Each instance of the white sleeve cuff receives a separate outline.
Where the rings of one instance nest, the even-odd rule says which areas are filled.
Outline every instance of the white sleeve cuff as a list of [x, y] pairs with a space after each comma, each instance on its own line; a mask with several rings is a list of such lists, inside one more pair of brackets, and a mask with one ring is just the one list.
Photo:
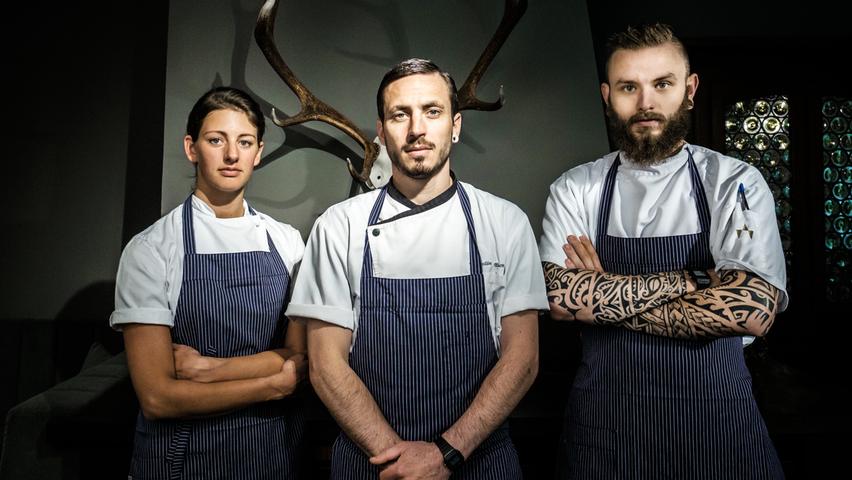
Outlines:
[[123, 324], [136, 323], [167, 326], [170, 328], [174, 326], [174, 322], [171, 311], [167, 309], [151, 308], [137, 308], [135, 309], [127, 309], [115, 310], [111, 315], [109, 321], [110, 326], [117, 331], [121, 331]]
[[501, 316], [506, 316], [527, 310], [549, 310], [549, 304], [546, 295], [538, 295], [530, 294], [528, 295], [512, 297], [505, 300], [501, 312]]
[[286, 315], [291, 318], [298, 317], [321, 320], [347, 329], [354, 330], [354, 315], [352, 309], [348, 309], [330, 306], [307, 304], [302, 304], [290, 303], [286, 311]]

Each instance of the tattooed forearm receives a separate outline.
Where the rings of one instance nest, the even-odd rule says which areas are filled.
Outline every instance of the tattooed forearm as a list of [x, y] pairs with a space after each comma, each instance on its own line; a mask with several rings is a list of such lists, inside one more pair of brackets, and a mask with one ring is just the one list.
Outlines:
[[671, 272], [642, 275], [620, 275], [588, 270], [566, 269], [549, 262], [543, 263], [549, 299], [556, 318], [583, 321], [590, 323], [605, 324], [617, 323], [641, 313], [666, 304], [686, 293], [688, 288], [686, 278], [683, 272]]
[[628, 321], [621, 323], [626, 329], [675, 338], [702, 338], [738, 335], [764, 336], [773, 324], [778, 305], [780, 291], [761, 278], [748, 272], [737, 270], [728, 270], [721, 273], [721, 285], [686, 294], [674, 301], [642, 313]]

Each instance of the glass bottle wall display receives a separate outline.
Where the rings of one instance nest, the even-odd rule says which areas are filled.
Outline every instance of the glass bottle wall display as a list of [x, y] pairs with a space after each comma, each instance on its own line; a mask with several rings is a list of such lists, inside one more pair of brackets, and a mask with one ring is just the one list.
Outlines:
[[[852, 301], [852, 276], [849, 271], [852, 252], [852, 98], [824, 97], [821, 103], [822, 131], [821, 141], [825, 237], [826, 298], [830, 301]], [[791, 220], [792, 208], [790, 191], [791, 183], [789, 100], [784, 94], [735, 102], [726, 109], [725, 124], [725, 145], [727, 154], [757, 167], [767, 182], [775, 199], [776, 213], [788, 270], [792, 261]]]
[[847, 98], [827, 97], [822, 99], [822, 134], [824, 197], [827, 298], [832, 301], [847, 301], [851, 299], [849, 266], [852, 247], [852, 173], [852, 99]]
[[775, 202], [776, 214], [788, 271], [792, 261], [791, 221], [792, 212], [791, 195], [790, 129], [789, 112], [790, 107], [787, 96], [775, 95], [744, 101], [737, 101], [727, 108], [724, 121], [726, 155], [745, 161], [758, 169], [771, 189]]

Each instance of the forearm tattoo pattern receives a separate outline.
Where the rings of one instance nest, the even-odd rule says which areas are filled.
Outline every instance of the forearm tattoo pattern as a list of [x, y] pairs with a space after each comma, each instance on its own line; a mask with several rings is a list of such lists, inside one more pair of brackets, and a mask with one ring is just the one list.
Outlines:
[[573, 319], [601, 324], [617, 323], [643, 312], [664, 305], [687, 292], [687, 282], [683, 272], [672, 272], [642, 275], [618, 275], [588, 270], [566, 269], [545, 261], [544, 268], [549, 300], [565, 309]]
[[764, 335], [772, 324], [777, 306], [779, 292], [776, 288], [756, 275], [744, 271], [732, 270], [722, 272], [720, 285], [687, 294], [687, 277], [682, 271], [640, 275], [618, 275], [588, 270], [566, 269], [545, 261], [544, 268], [549, 300], [566, 311], [570, 320], [577, 320], [592, 324], [620, 326], [634, 331], [675, 338], [699, 338], [749, 334]]
[[779, 299], [779, 290], [758, 276], [741, 270], [727, 270], [721, 272], [721, 285], [690, 293], [660, 307], [644, 312], [625, 323], [624, 327], [633, 330], [677, 338], [708, 338], [743, 334], [762, 336], [766, 334], [774, 321]]

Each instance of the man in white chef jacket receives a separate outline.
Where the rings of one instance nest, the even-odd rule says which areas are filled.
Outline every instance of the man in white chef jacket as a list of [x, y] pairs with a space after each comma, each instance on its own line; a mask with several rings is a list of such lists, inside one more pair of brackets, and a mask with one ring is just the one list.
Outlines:
[[392, 161], [393, 179], [384, 188], [356, 196], [331, 207], [314, 223], [287, 316], [307, 320], [311, 379], [314, 388], [342, 429], [332, 451], [331, 478], [401, 478], [448, 478], [515, 479], [521, 476], [517, 454], [508, 434], [506, 419], [534, 381], [538, 363], [537, 312], [548, 308], [536, 242], [526, 215], [516, 205], [457, 180], [450, 170], [450, 152], [462, 129], [454, 80], [429, 60], [411, 59], [399, 63], [384, 76], [377, 95], [377, 132]]
[[540, 247], [553, 318], [581, 322], [582, 360], [571, 391], [561, 447], [562, 478], [695, 478], [732, 479], [782, 478], [781, 466], [755, 401], [743, 353], [743, 337], [764, 336], [787, 301], [785, 265], [771, 191], [758, 170], [741, 161], [685, 141], [699, 77], [691, 72], [686, 50], [667, 25], [652, 24], [619, 32], [610, 38], [605, 82], [601, 86], [611, 135], [620, 150], [569, 170], [552, 183], [546, 206]]

